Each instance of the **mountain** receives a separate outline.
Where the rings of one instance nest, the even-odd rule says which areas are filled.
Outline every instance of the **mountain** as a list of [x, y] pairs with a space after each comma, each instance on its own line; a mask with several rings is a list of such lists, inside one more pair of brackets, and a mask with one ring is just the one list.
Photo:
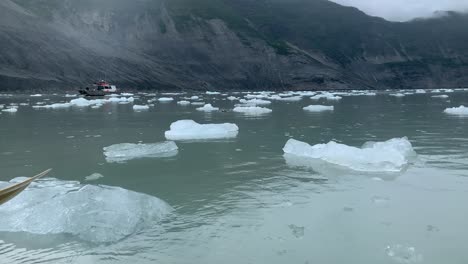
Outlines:
[[403, 23], [390, 22], [380, 18], [367, 15], [355, 8], [342, 6], [326, 0], [73, 0], [1, 0], [0, 8], [0, 90], [15, 90], [68, 89], [87, 84], [97, 79], [106, 78], [122, 87], [144, 89], [298, 89], [423, 88], [468, 86], [468, 44], [468, 15], [452, 12], [429, 19], [420, 19]]

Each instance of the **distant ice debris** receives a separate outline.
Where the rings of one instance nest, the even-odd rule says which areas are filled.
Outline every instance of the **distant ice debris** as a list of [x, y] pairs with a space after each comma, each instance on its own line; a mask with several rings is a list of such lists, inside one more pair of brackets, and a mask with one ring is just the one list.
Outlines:
[[190, 101], [182, 100], [183, 101], [178, 101], [177, 104], [182, 105], [189, 105], [192, 103]]
[[468, 107], [466, 107], [462, 105], [462, 106], [450, 108], [445, 109], [444, 112], [448, 114], [455, 115], [464, 115], [462, 116], [468, 115]]
[[[65, 181], [48, 178], [33, 183], [21, 194], [0, 207], [0, 232], [25, 232], [35, 234], [70, 234], [83, 240], [95, 243], [103, 243], [116, 242], [126, 237], [153, 226], [165, 216], [171, 212], [172, 208], [165, 202], [155, 197], [121, 188], [101, 185], [84, 185], [74, 181]], [[13, 179], [10, 183], [0, 182], [2, 187], [27, 179], [22, 177]]]
[[158, 99], [158, 101], [163, 102], [170, 102], [174, 100], [172, 97], [162, 97]]
[[195, 105], [205, 105], [205, 102], [193, 102], [190, 104]]
[[403, 264], [408, 264], [419, 263], [423, 261], [423, 256], [417, 252], [415, 248], [411, 246], [401, 245], [402, 244], [398, 244], [394, 245], [391, 245], [387, 246], [385, 250], [388, 256], [398, 263]]
[[90, 175], [85, 177], [85, 180], [88, 181], [94, 181], [104, 177], [102, 174], [98, 173], [93, 173]]
[[302, 96], [283, 97], [280, 97], [272, 96], [268, 98], [271, 99], [279, 101], [292, 102], [302, 101], [300, 100], [302, 100]]
[[422, 89], [418, 89], [414, 92], [417, 94], [425, 94], [426, 92], [426, 91]]
[[31, 97], [42, 97], [42, 94], [33, 94], [31, 95], [29, 96]]
[[312, 146], [304, 142], [291, 139], [287, 142], [283, 149], [286, 154], [291, 154], [300, 157], [322, 160], [334, 164], [346, 167], [356, 171], [392, 172], [396, 172], [400, 171], [410, 162], [410, 158], [416, 155], [411, 144], [406, 137], [392, 139], [382, 142], [367, 142], [360, 148], [340, 144], [332, 141], [326, 144], [318, 144]]
[[315, 100], [323, 99], [330, 100], [340, 100], [343, 98], [340, 96], [338, 96], [328, 92], [323, 92], [323, 93], [310, 97], [310, 99]]
[[250, 100], [242, 99], [241, 98], [240, 103], [244, 104], [253, 105], [267, 105], [271, 104], [271, 101], [259, 99], [252, 99]]
[[394, 94], [390, 94], [390, 96], [397, 97], [403, 97], [406, 95], [402, 93], [396, 93]]
[[54, 109], [67, 108], [72, 106], [72, 104], [70, 103], [54, 103], [56, 104], [46, 105], [36, 105], [32, 106], [32, 108], [39, 109]]
[[221, 92], [211, 91], [206, 91], [206, 94], [209, 95], [219, 95], [220, 93]]
[[117, 144], [106, 147], [103, 148], [106, 161], [110, 163], [115, 162], [122, 162], [135, 159], [142, 158], [150, 157], [154, 158], [165, 157], [171, 157], [177, 155], [178, 149], [177, 145], [171, 141], [162, 142], [149, 144], [145, 144], [139, 143], [140, 144], [125, 143]]
[[149, 106], [147, 105], [133, 105], [133, 110], [137, 111], [148, 110], [149, 108]]
[[210, 104], [206, 104], [202, 107], [196, 108], [196, 110], [201, 111], [209, 112], [213, 111], [217, 111], [220, 109], [216, 107], [214, 107]]
[[308, 106], [303, 108], [303, 110], [309, 111], [312, 112], [319, 112], [328, 111], [332, 111], [334, 110], [334, 106], [316, 105], [310, 105]]
[[17, 108], [5, 108], [7, 109], [2, 109], [2, 112], [15, 113], [18, 111]]
[[191, 96], [190, 99], [193, 100], [198, 100], [199, 98], [199, 96]]
[[238, 106], [233, 109], [234, 112], [243, 113], [247, 115], [258, 115], [267, 114], [272, 112], [272, 110], [268, 108], [255, 106]]
[[[120, 103], [125, 102], [131, 103], [129, 102], [134, 102], [134, 98], [132, 97], [112, 97], [106, 100], [101, 101], [103, 102], [99, 102], [100, 100], [98, 99], [97, 103], [100, 104], [107, 102], [116, 102]], [[95, 101], [97, 100], [92, 100]]]
[[226, 98], [229, 99], [227, 100], [234, 101], [239, 99], [239, 98], [234, 96], [230, 96]]
[[77, 95], [75, 94], [65, 94], [65, 97], [69, 98], [72, 97], [77, 97]]
[[445, 99], [450, 97], [447, 95], [435, 95], [430, 97], [435, 98], [442, 98]]
[[233, 138], [237, 136], [239, 128], [236, 124], [229, 123], [219, 124], [200, 124], [192, 120], [180, 120], [171, 124], [170, 129], [164, 133], [167, 140], [195, 140], [214, 139]]
[[134, 96], [134, 94], [132, 93], [122, 93], [119, 95], [124, 96]]

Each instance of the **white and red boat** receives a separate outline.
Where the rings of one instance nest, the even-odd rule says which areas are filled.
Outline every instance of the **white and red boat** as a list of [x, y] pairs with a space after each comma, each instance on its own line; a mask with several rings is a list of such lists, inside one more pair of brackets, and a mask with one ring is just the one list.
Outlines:
[[95, 83], [90, 87], [86, 87], [85, 89], [81, 89], [80, 88], [79, 93], [86, 96], [105, 96], [105, 95], [117, 93], [117, 89], [115, 85], [112, 85], [107, 82], [103, 80], [102, 80]]

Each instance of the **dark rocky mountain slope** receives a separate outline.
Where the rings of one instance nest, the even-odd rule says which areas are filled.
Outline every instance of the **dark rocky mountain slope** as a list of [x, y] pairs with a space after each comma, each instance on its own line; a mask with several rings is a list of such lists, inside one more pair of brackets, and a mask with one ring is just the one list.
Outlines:
[[297, 89], [423, 88], [468, 86], [468, 15], [450, 12], [436, 18], [397, 23], [369, 16], [354, 8], [346, 7], [324, 0], [52, 0], [1, 0], [0, 8], [0, 90], [70, 89], [105, 77], [122, 87], [144, 89]]

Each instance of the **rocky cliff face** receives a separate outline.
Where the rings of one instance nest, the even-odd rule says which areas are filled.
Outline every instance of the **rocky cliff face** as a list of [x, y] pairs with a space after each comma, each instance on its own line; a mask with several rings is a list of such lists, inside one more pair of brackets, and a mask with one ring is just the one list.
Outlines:
[[123, 87], [145, 89], [274, 89], [427, 88], [445, 86], [467, 86], [468, 80], [463, 74], [467, 71], [468, 33], [464, 28], [468, 21], [466, 15], [452, 14], [435, 19], [395, 23], [368, 16], [354, 8], [343, 7], [324, 0], [52, 0], [1, 0], [0, 5], [0, 89], [26, 89], [73, 88], [105, 77]]

